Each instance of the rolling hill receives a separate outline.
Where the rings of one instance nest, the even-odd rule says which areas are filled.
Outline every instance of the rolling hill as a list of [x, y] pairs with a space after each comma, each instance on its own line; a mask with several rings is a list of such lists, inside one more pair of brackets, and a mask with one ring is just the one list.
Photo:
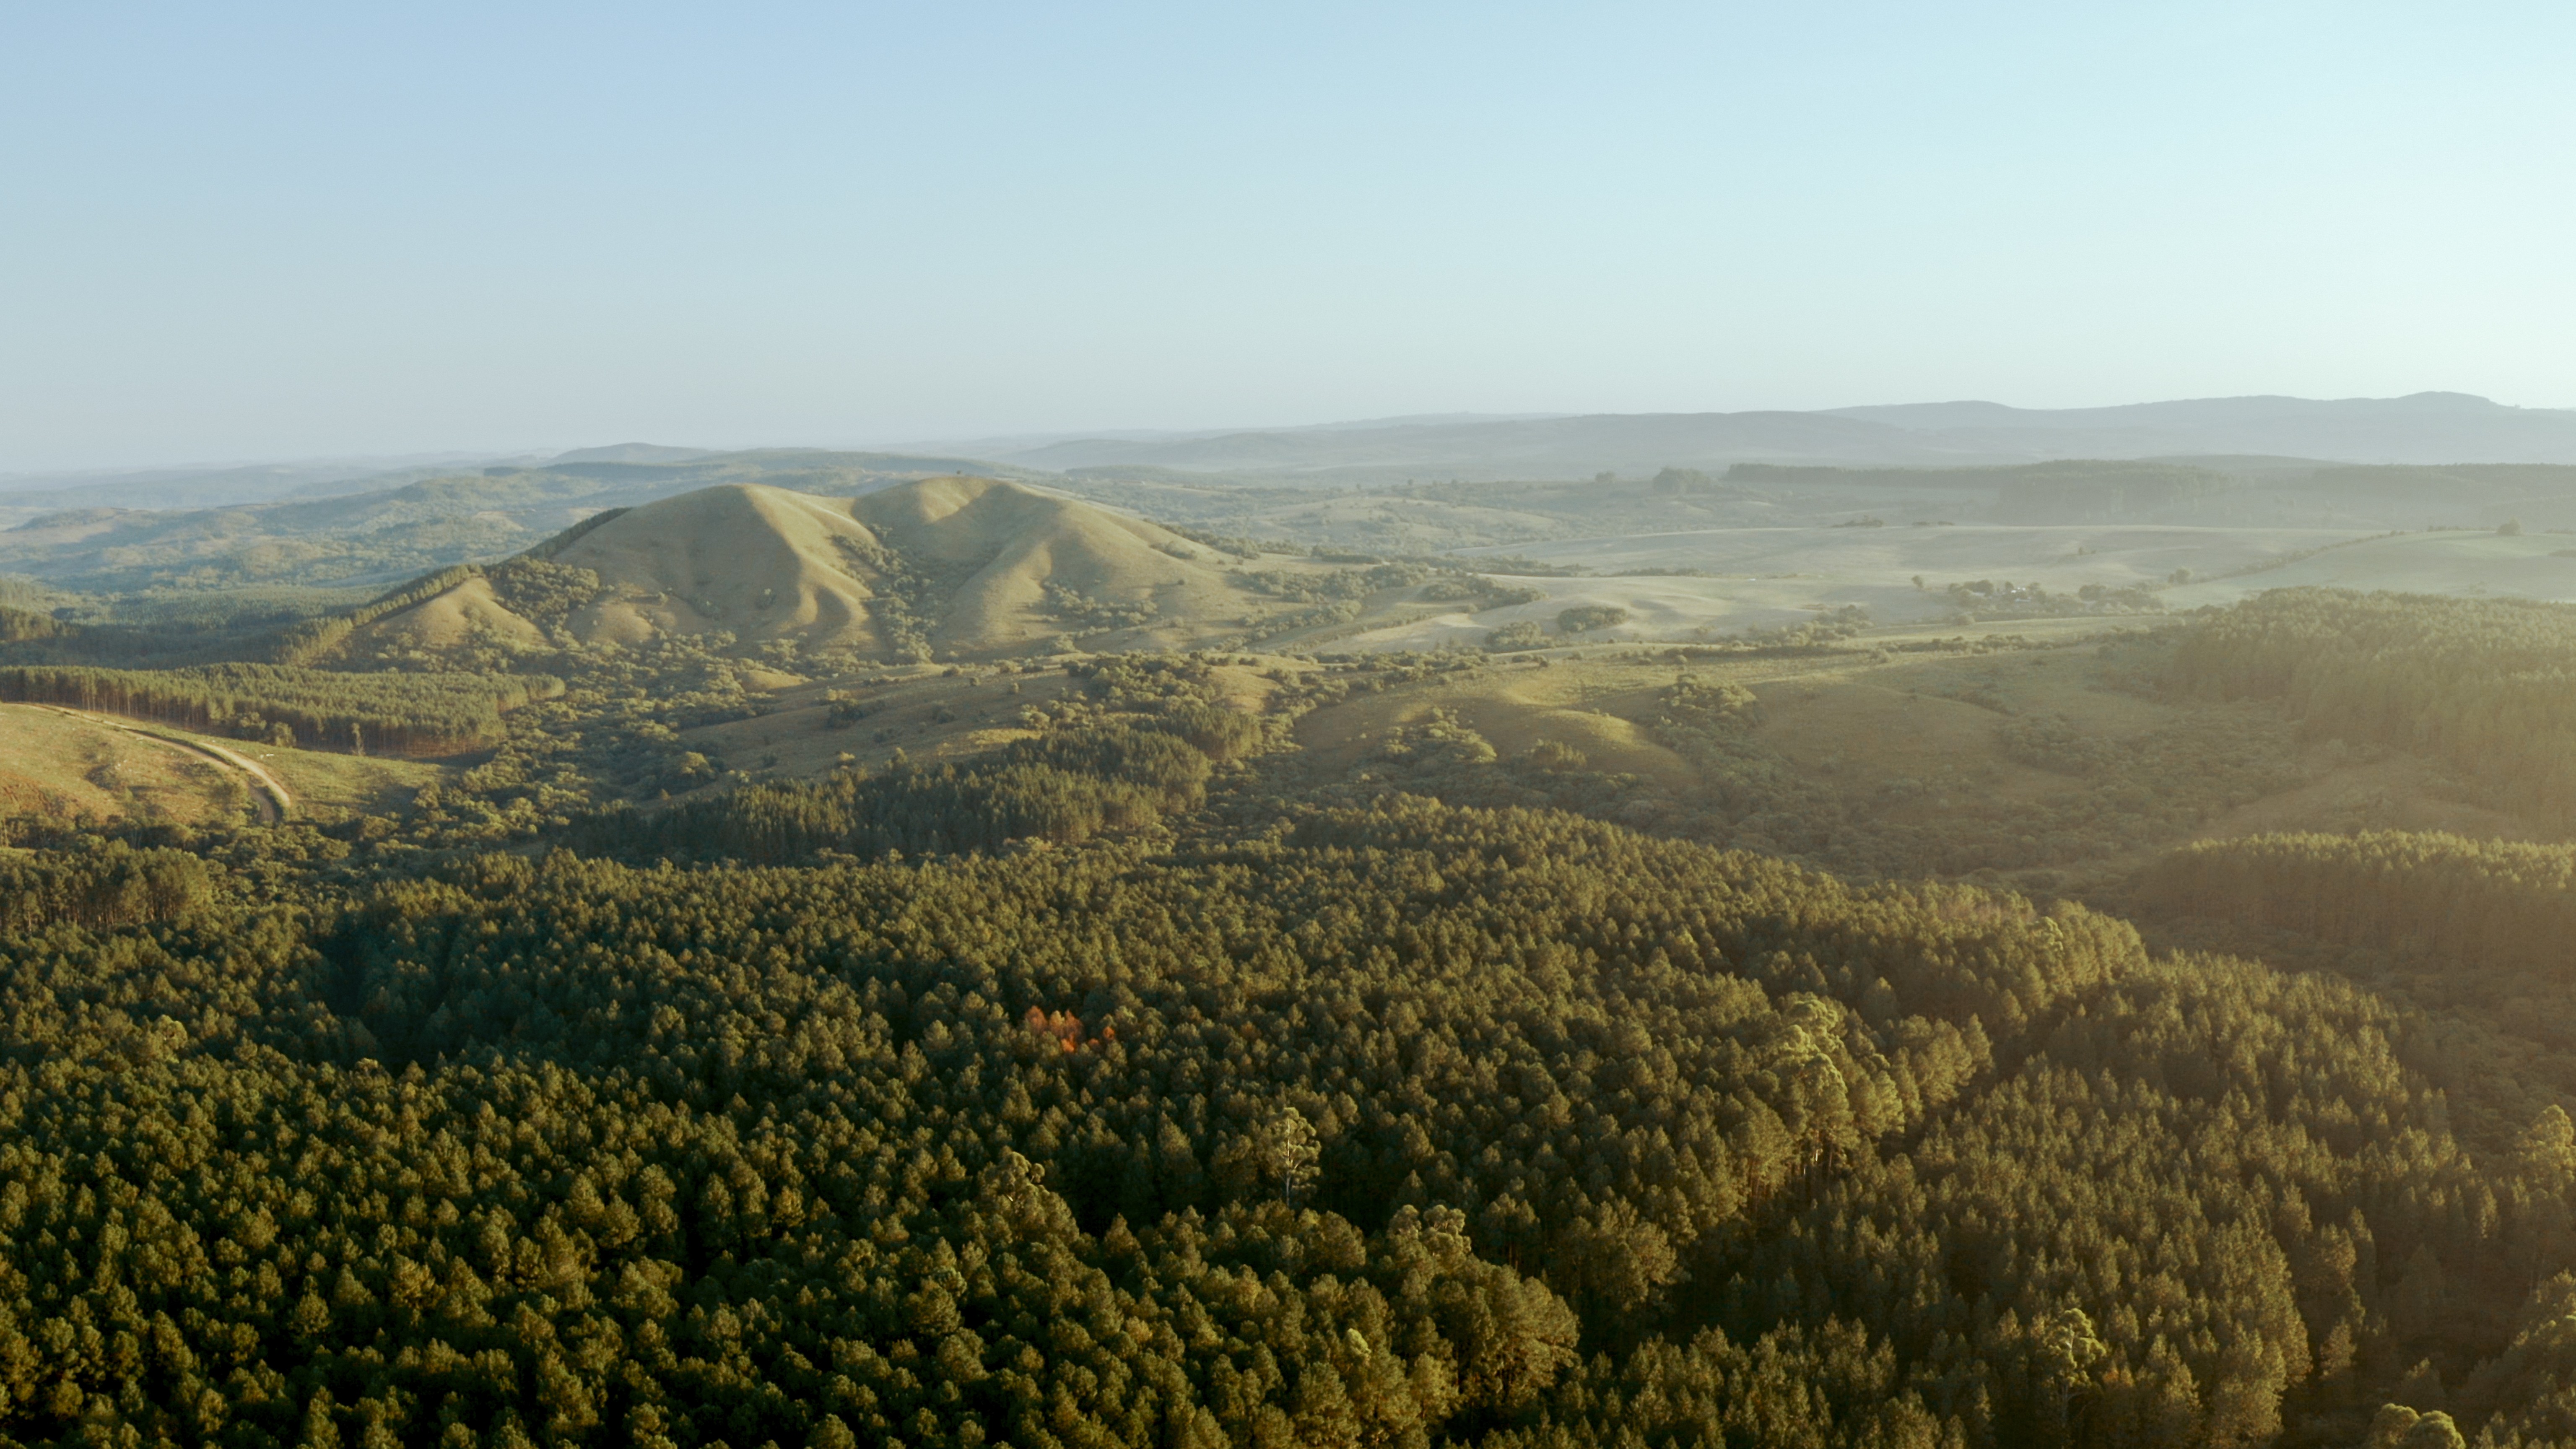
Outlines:
[[[562, 613], [561, 626], [575, 641], [637, 644], [659, 637], [728, 634], [746, 647], [787, 640], [800, 648], [882, 659], [989, 658], [1053, 647], [1069, 634], [1125, 648], [1192, 643], [1264, 606], [1223, 554], [1154, 525], [1007, 481], [946, 475], [898, 485], [856, 498], [826, 498], [758, 484], [720, 484], [624, 510], [544, 552], [585, 594]], [[475, 634], [530, 643], [544, 636], [541, 624], [512, 609], [490, 577], [477, 572], [426, 600], [369, 622], [349, 636], [351, 653], [446, 647]]]
[[537, 466], [504, 466], [301, 489], [286, 496], [236, 502], [216, 485], [183, 480], [144, 494], [105, 486], [83, 490], [0, 492], [0, 568], [92, 593], [263, 585], [382, 585], [443, 565], [505, 557], [605, 508], [630, 508], [723, 483], [751, 483], [843, 498], [895, 483], [964, 471], [1013, 472], [946, 458], [786, 449], [682, 457], [688, 450], [622, 445], [574, 454]]

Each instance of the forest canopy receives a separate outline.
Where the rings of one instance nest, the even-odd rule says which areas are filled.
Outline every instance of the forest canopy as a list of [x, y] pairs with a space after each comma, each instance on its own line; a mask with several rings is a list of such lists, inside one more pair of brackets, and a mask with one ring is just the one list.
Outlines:
[[[376, 751], [478, 742], [405, 804], [266, 824], [14, 819], [0, 848], [0, 1442], [273, 1446], [1433, 1446], [2553, 1445], [2576, 1441], [2576, 1021], [2562, 1004], [2576, 845], [2397, 831], [2184, 838], [2202, 819], [2279, 776], [2292, 734], [2371, 741], [2547, 803], [2551, 684], [2576, 662], [2564, 610], [2284, 592], [2136, 644], [2135, 695], [2201, 701], [2199, 720], [2105, 746], [2071, 721], [1967, 703], [2014, 759], [2072, 784], [2056, 815], [1968, 801], [1945, 826], [1883, 823], [1761, 742], [1775, 702], [1714, 671], [1725, 650], [1658, 660], [1645, 738], [1704, 773], [1687, 799], [1587, 755], [1615, 731], [1501, 749], [1454, 712], [1388, 726], [1338, 770], [1292, 744], [1300, 712], [1500, 668], [1479, 651], [1335, 667], [1203, 654], [1081, 656], [994, 672], [907, 664], [905, 679], [1019, 711], [978, 753], [856, 756], [808, 779], [699, 754], [706, 730], [772, 727], [730, 639], [553, 653], [548, 676], [232, 664], [156, 672], [18, 666], [0, 685], [237, 736], [277, 725]], [[2091, 896], [2011, 891], [1959, 863], [2154, 838], [2135, 872]], [[591, 586], [542, 557], [481, 575], [536, 617]], [[896, 686], [852, 681], [809, 728], [855, 745], [888, 715]]]
[[[1416, 806], [1316, 817], [1286, 840], [1149, 857], [1122, 850], [944, 865], [678, 871], [488, 856], [317, 914], [214, 897], [150, 924], [22, 930], [8, 1020], [10, 1266], [22, 1306], [0, 1352], [29, 1429], [67, 1425], [99, 1397], [169, 1431], [311, 1438], [317, 1419], [420, 1441], [640, 1430], [678, 1442], [1055, 1440], [1087, 1422], [1119, 1443], [1613, 1432], [1644, 1394], [1678, 1433], [1703, 1399], [1719, 1424], [1781, 1421], [1842, 1442], [2032, 1441], [2117, 1427], [2160, 1443], [2258, 1442], [2292, 1409], [2328, 1408], [2360, 1359], [2452, 1355], [2455, 1309], [2483, 1291], [2481, 1222], [2544, 1251], [2565, 1210], [2519, 1178], [2479, 1178], [2396, 1064], [2366, 998], [2212, 963], [2155, 963], [2117, 921], [1956, 888], [1858, 893], [1792, 867], [1550, 818]], [[2459, 1285], [2403, 1299], [2348, 1244]], [[2105, 1074], [2122, 1082], [2117, 1136], [2074, 1133]], [[2298, 1058], [2188, 1071], [2288, 1030]], [[2193, 1155], [2291, 1139], [2246, 1158], [2252, 1178], [2192, 1172]], [[149, 1153], [93, 1149], [144, 1121], [165, 1123]], [[2421, 1141], [2392, 1157], [2349, 1114]], [[2137, 1211], [2171, 1224], [2162, 1245], [2120, 1224]], [[2085, 1362], [2052, 1346], [2080, 1320]], [[2029, 1211], [2077, 1190], [2079, 1212]]]

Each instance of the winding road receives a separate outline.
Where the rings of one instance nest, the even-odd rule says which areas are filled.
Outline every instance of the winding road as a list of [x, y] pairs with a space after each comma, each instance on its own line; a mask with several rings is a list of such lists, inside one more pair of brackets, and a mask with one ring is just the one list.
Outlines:
[[207, 741], [178, 738], [147, 729], [114, 716], [59, 706], [46, 706], [61, 715], [118, 730], [231, 767], [249, 776], [261, 789], [253, 797], [264, 823], [275, 824], [293, 811], [293, 797], [284, 784], [258, 762], [230, 748]]

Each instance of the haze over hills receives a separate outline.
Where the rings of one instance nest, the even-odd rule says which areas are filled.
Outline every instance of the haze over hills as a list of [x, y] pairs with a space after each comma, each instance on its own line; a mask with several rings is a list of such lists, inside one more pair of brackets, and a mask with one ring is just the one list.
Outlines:
[[663, 492], [753, 475], [788, 486], [830, 491], [851, 482], [956, 472], [995, 476], [1170, 474], [1361, 485], [1414, 479], [1573, 480], [1600, 474], [1649, 475], [1668, 467], [1717, 471], [1739, 462], [1895, 467], [1997, 466], [2068, 458], [2213, 460], [2258, 468], [2264, 461], [2428, 464], [2576, 463], [2576, 410], [2512, 407], [2462, 393], [2428, 392], [2398, 398], [2321, 400], [2266, 396], [2168, 401], [2093, 408], [2031, 409], [1973, 400], [1817, 410], [1638, 414], [1420, 414], [1317, 424], [1224, 430], [1110, 429], [1084, 433], [1022, 433], [862, 450], [795, 448], [717, 450], [635, 441], [543, 454], [461, 454], [0, 475], [0, 524], [67, 509], [107, 507], [167, 511], [379, 493], [437, 476], [524, 471], [633, 485], [661, 482]]
[[[1651, 570], [1685, 577], [1672, 601], [1606, 600], [1666, 634], [1786, 623], [1784, 611], [1869, 600], [1888, 619], [1948, 608], [1941, 589], [2001, 573], [2027, 583], [2048, 547], [2050, 586], [2123, 588], [2239, 570], [2279, 552], [2407, 529], [2527, 529], [2509, 591], [2559, 598], [2558, 546], [2538, 536], [2576, 527], [2576, 463], [2475, 462], [2476, 456], [2576, 454], [2576, 412], [2505, 407], [2454, 393], [2386, 400], [2223, 399], [2051, 412], [1969, 402], [1795, 413], [1399, 418], [1258, 433], [1051, 441], [998, 462], [938, 453], [771, 448], [724, 452], [634, 441], [464, 469], [421, 464], [360, 478], [302, 464], [0, 494], [0, 573], [19, 575], [29, 601], [72, 621], [150, 628], [173, 616], [286, 619], [344, 611], [436, 569], [506, 560], [608, 510], [640, 511], [584, 548], [645, 530], [652, 505], [704, 490], [828, 501], [842, 522], [801, 543], [763, 542], [713, 572], [760, 581], [736, 598], [705, 593], [692, 563], [568, 559], [629, 594], [561, 626], [603, 641], [711, 631], [882, 655], [888, 582], [850, 550], [890, 549], [947, 601], [906, 627], [919, 647], [968, 657], [1122, 628], [1134, 646], [1219, 642], [1280, 611], [1278, 594], [1253, 605], [1168, 528], [1246, 548], [1449, 559], [1461, 569], [1507, 554], [1594, 573]], [[434, 649], [477, 632], [527, 643], [541, 631], [502, 600], [462, 592], [369, 636]], [[2079, 529], [2049, 542], [2032, 535], [1978, 563], [1924, 537], [1856, 553], [1842, 527]], [[2483, 586], [2483, 555], [2408, 546], [2369, 553], [2414, 588], [2445, 592]], [[923, 481], [968, 476], [1015, 484], [936, 522], [876, 516]], [[1387, 643], [1482, 636], [1481, 603], [1436, 626], [1390, 594], [1363, 611]], [[701, 519], [659, 531], [711, 560], [732, 526]], [[2188, 547], [2139, 549], [2132, 527], [2190, 530]], [[1746, 571], [1808, 583], [1748, 590], [1703, 580]], [[219, 499], [266, 490], [283, 496], [182, 508], [200, 482]], [[2443, 464], [2328, 461], [2335, 453], [2450, 458]], [[768, 538], [780, 519], [814, 517], [802, 503], [740, 536]], [[1889, 563], [1855, 575], [1844, 565], [1863, 554]], [[164, 505], [118, 507], [129, 493]]]
[[1056, 471], [1132, 466], [1356, 481], [1408, 476], [1477, 479], [1578, 477], [1601, 471], [1651, 473], [1663, 467], [1718, 468], [1747, 461], [1933, 466], [1990, 465], [2078, 457], [2113, 459], [2205, 455], [2266, 455], [2360, 463], [2576, 462], [2576, 410], [2513, 408], [2461, 393], [2425, 393], [2394, 399], [2222, 398], [2065, 410], [2025, 409], [1978, 401], [1796, 412], [1615, 414], [1262, 431], [1172, 439], [1090, 438], [1065, 440], [1004, 454], [997, 461]]
[[2320, 400], [2273, 396], [2202, 399], [2075, 409], [2024, 409], [1979, 402], [1837, 409], [1832, 414], [1936, 435], [1953, 445], [2038, 450], [2042, 456], [2118, 457], [2205, 454], [2277, 455], [2365, 463], [2532, 463], [2569, 461], [2576, 444], [2576, 410], [2511, 407], [2459, 392], [2424, 392], [2397, 398]]
[[[775, 448], [722, 455], [628, 443], [540, 463], [389, 476], [372, 490], [200, 506], [122, 507], [113, 488], [0, 495], [0, 570], [91, 588], [126, 589], [268, 583], [382, 585], [439, 565], [506, 556], [604, 509], [632, 507], [709, 485], [738, 480], [843, 497], [898, 482], [965, 471], [1032, 477], [1021, 471], [947, 458]], [[153, 497], [184, 497], [186, 482], [160, 482]]]
[[193, 509], [261, 503], [296, 497], [325, 497], [384, 491], [415, 481], [513, 463], [528, 464], [545, 461], [539, 456], [454, 453], [427, 456], [312, 460], [136, 469], [0, 474], [0, 515], [22, 515], [72, 508]]

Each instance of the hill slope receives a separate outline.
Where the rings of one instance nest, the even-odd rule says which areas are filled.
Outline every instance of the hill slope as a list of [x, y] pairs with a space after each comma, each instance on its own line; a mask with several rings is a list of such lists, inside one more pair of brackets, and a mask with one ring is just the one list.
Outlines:
[[[820, 497], [757, 484], [724, 484], [657, 501], [623, 512], [539, 554], [580, 594], [561, 615], [561, 625], [576, 641], [633, 644], [664, 636], [730, 634], [745, 647], [787, 640], [801, 648], [878, 658], [989, 657], [1052, 647], [1068, 633], [1124, 648], [1186, 645], [1257, 604], [1258, 596], [1223, 571], [1227, 557], [1152, 524], [1005, 481], [951, 475], [906, 483], [855, 499]], [[472, 634], [525, 644], [541, 639], [543, 631], [480, 574], [352, 634], [352, 653], [435, 648]]]
[[1087, 618], [1122, 623], [1159, 643], [1177, 643], [1221, 616], [1242, 611], [1243, 595], [1218, 567], [1222, 556], [1153, 524], [1009, 483], [963, 477], [932, 479], [855, 499], [851, 511], [933, 579], [961, 574], [932, 635], [935, 646], [964, 653], [1009, 652], [1051, 639]]
[[883, 584], [849, 558], [845, 544], [873, 552], [877, 540], [850, 516], [848, 500], [827, 500], [756, 485], [722, 485], [647, 504], [587, 533], [557, 554], [556, 563], [595, 571], [602, 589], [596, 599], [574, 612], [568, 626], [578, 638], [638, 642], [662, 633], [703, 633], [725, 628], [746, 641], [793, 637], [818, 644], [844, 644], [872, 651], [881, 643], [869, 606]]

